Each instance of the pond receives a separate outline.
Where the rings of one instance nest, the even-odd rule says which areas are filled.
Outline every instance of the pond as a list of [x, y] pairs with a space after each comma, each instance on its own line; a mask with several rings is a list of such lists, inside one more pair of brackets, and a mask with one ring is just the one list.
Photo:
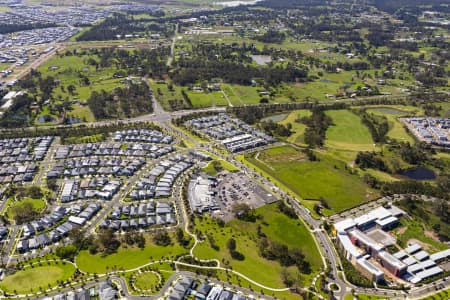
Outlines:
[[409, 169], [402, 172], [397, 175], [399, 175], [406, 178], [416, 180], [431, 180], [436, 178], [434, 171], [424, 167], [416, 167], [418, 168]]
[[372, 109], [378, 112], [380, 112], [386, 114], [396, 115], [405, 114], [405, 112], [397, 109], [392, 108], [388, 108], [384, 107], [382, 108], [378, 108]]
[[286, 113], [282, 114], [278, 114], [266, 117], [260, 120], [266, 122], [272, 121], [276, 123], [277, 122], [279, 122], [285, 119], [288, 115], [289, 114]]
[[272, 60], [271, 56], [267, 55], [251, 55], [251, 58], [257, 63], [255, 64], [261, 65], [265, 65], [271, 62], [272, 62]]

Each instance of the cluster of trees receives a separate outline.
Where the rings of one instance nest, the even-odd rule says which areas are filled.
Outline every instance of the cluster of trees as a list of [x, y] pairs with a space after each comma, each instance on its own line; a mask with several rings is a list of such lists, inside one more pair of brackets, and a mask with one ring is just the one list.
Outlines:
[[103, 90], [100, 92], [93, 91], [87, 102], [92, 112], [97, 119], [102, 119], [125, 116], [128, 117], [135, 116], [141, 114], [152, 112], [153, 109], [152, 104], [152, 99], [149, 86], [145, 82], [135, 83], [130, 82], [126, 88], [117, 87], [111, 94]]
[[22, 224], [27, 223], [36, 219], [39, 215], [39, 211], [35, 209], [32, 203], [26, 202], [25, 202], [11, 208], [11, 213], [13, 214], [16, 224]]
[[39, 22], [35, 23], [23, 24], [1, 23], [0, 21], [0, 34], [6, 34], [20, 31], [38, 29], [43, 28], [54, 27], [58, 26], [54, 23], [43, 23]]
[[308, 261], [305, 260], [305, 255], [301, 250], [297, 248], [293, 248], [289, 249], [287, 246], [277, 242], [269, 239], [263, 236], [260, 239], [258, 243], [259, 252], [261, 256], [269, 260], [277, 260], [283, 266], [291, 266], [295, 265], [301, 273], [309, 274], [311, 271], [311, 267]]
[[253, 209], [245, 203], [237, 203], [233, 205], [232, 210], [232, 211], [236, 218], [237, 218], [244, 221], [251, 222], [255, 222], [257, 217], [255, 213], [254, 209]]
[[280, 212], [284, 214], [290, 218], [295, 219], [299, 218], [298, 217], [295, 211], [292, 207], [286, 205], [284, 201], [278, 201], [278, 202], [277, 206]]
[[86, 246], [91, 254], [95, 254], [100, 253], [106, 256], [115, 253], [121, 245], [120, 241], [111, 229], [104, 229], [100, 230], [96, 238], [92, 238], [86, 239], [86, 245], [82, 246]]
[[327, 116], [322, 109], [317, 109], [317, 108], [312, 111], [312, 115], [308, 117], [304, 117], [300, 119], [296, 120], [296, 122], [300, 122], [306, 125], [308, 127], [305, 129], [304, 138], [305, 142], [310, 148], [319, 147], [323, 146], [325, 139], [326, 132], [329, 126], [333, 125], [331, 117]]
[[153, 235], [153, 241], [156, 245], [161, 246], [167, 246], [171, 244], [172, 242], [172, 240], [170, 236], [167, 231], [163, 230], [160, 230]]
[[75, 245], [71, 244], [72, 245], [62, 246], [57, 248], [55, 253], [60, 259], [67, 260], [73, 260], [75, 256], [77, 253], [77, 249]]
[[286, 137], [290, 136], [292, 134], [291, 130], [293, 125], [289, 123], [285, 125], [274, 122], [271, 120], [267, 122], [263, 122], [259, 123], [259, 127], [264, 131], [269, 134], [273, 136]]
[[157, 32], [164, 36], [170, 36], [173, 32], [173, 27], [171, 24], [167, 24], [155, 21], [149, 18], [136, 18], [130, 14], [114, 13], [113, 15], [107, 18], [102, 22], [93, 26], [78, 37], [77, 36], [77, 41], [92, 41], [115, 40], [119, 34], [122, 38], [129, 34], [136, 34], [140, 33]]
[[380, 170], [385, 172], [389, 172], [389, 170], [385, 163], [384, 163], [383, 159], [380, 158], [377, 153], [373, 152], [358, 152], [357, 156], [355, 160], [355, 163], [362, 169], [370, 168]]
[[407, 142], [403, 142], [399, 143], [399, 149], [398, 151], [402, 159], [407, 163], [415, 165], [420, 164], [429, 160], [428, 149], [427, 151], [428, 146], [424, 143], [417, 143], [413, 145]]
[[235, 239], [234, 238], [230, 238], [227, 242], [226, 245], [231, 257], [234, 259], [239, 260], [243, 260], [245, 259], [244, 255], [236, 250], [237, 248], [237, 244]]
[[17, 128], [29, 126], [31, 124], [31, 120], [30, 116], [31, 112], [30, 105], [36, 100], [32, 96], [25, 94], [16, 97], [11, 107], [5, 112], [3, 116], [0, 120], [0, 127], [5, 128]]
[[126, 244], [131, 246], [135, 245], [142, 249], [145, 247], [146, 240], [145, 239], [142, 233], [129, 231], [124, 236], [123, 240]]
[[191, 239], [188, 235], [188, 237], [186, 237], [182, 229], [181, 228], [177, 228], [176, 233], [176, 239], [178, 243], [179, 244], [184, 247], [188, 247], [191, 241]]
[[266, 43], [272, 43], [281, 44], [286, 38], [286, 34], [282, 32], [272, 29], [267, 30], [264, 34], [256, 37], [255, 39], [261, 42]]
[[247, 65], [230, 61], [220, 60], [205, 60], [205, 58], [200, 56], [195, 56], [190, 59], [182, 58], [177, 63], [177, 67], [170, 76], [176, 84], [183, 85], [194, 84], [197, 82], [205, 80], [209, 81], [215, 78], [221, 78], [224, 82], [245, 85], [251, 85], [253, 78], [261, 78], [270, 85], [274, 86], [286, 82], [294, 82], [301, 79], [306, 79], [309, 71], [304, 67], [297, 66], [290, 64], [283, 66], [266, 67]]
[[384, 116], [378, 116], [374, 114], [369, 113], [363, 109], [358, 111], [354, 111], [360, 116], [362, 124], [366, 125], [369, 130], [374, 141], [377, 143], [386, 142], [386, 135], [389, 130], [389, 124], [387, 118]]

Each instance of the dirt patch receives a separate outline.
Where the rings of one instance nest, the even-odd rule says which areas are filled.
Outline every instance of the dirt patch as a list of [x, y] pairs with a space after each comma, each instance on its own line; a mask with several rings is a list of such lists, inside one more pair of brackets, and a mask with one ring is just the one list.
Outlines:
[[397, 235], [401, 235], [405, 233], [406, 232], [408, 228], [407, 226], [404, 226], [402, 227], [398, 229], [397, 229], [396, 233]]
[[282, 162], [301, 161], [307, 161], [307, 158], [305, 154], [301, 152], [297, 152], [297, 153], [290, 154], [270, 155], [261, 155], [260, 158], [261, 159], [265, 162], [269, 163], [276, 162]]
[[425, 236], [426, 236], [438, 242], [441, 242], [435, 232], [430, 230], [425, 230], [424, 232]]

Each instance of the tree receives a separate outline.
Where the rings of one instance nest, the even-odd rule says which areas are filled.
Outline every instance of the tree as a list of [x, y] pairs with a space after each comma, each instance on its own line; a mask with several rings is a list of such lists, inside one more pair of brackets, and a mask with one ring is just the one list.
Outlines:
[[164, 230], [161, 230], [154, 234], [153, 239], [154, 243], [159, 246], [167, 246], [171, 244], [171, 239], [168, 233]]
[[230, 252], [235, 251], [236, 249], [236, 243], [235, 239], [231, 238], [227, 241], [227, 247]]
[[63, 246], [56, 249], [56, 254], [59, 258], [64, 259], [73, 259], [77, 251], [76, 247], [73, 245], [66, 245], [68, 246]]

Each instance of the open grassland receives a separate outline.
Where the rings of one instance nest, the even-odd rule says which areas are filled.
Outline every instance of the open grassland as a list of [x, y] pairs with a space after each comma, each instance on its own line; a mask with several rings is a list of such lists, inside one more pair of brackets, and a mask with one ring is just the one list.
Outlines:
[[397, 229], [394, 232], [397, 238], [399, 245], [407, 247], [408, 241], [414, 240], [417, 241], [427, 250], [431, 253], [440, 251], [448, 249], [448, 245], [439, 241], [436, 237], [433, 236], [433, 232], [430, 226], [419, 220], [415, 219], [411, 219], [409, 220], [402, 218], [400, 222], [401, 226]]
[[319, 161], [308, 161], [305, 155], [295, 148], [288, 146], [282, 146], [263, 151], [250, 154], [245, 156], [246, 160], [269, 175], [274, 178], [300, 197], [306, 200], [319, 200], [321, 197], [325, 199], [335, 213], [354, 206], [362, 202], [376, 198], [378, 194], [369, 188], [358, 175], [352, 175], [346, 169], [345, 163], [331, 158], [325, 155], [318, 154]]
[[297, 119], [301, 119], [303, 117], [307, 117], [311, 115], [311, 111], [307, 110], [297, 110], [289, 113], [289, 115], [278, 123], [282, 124], [283, 125], [287, 125], [289, 122], [292, 126], [291, 132], [292, 131], [292, 135], [287, 138], [287, 142], [301, 146], [305, 146], [304, 139], [304, 134], [306, 127], [307, 126], [302, 123], [296, 122]]
[[360, 117], [347, 110], [330, 110], [325, 113], [331, 117], [334, 125], [329, 127], [326, 134], [326, 141], [325, 145], [330, 148], [359, 151], [372, 151], [376, 149], [368, 128], [361, 123]]
[[220, 170], [226, 170], [232, 172], [240, 170], [232, 164], [224, 160], [220, 159], [215, 161], [218, 161], [219, 167], [218, 169], [216, 168], [214, 163], [213, 162], [209, 162], [207, 166], [202, 169], [205, 172], [209, 175], [212, 176], [216, 176]]
[[[62, 85], [66, 87], [71, 84], [76, 86], [75, 95], [70, 95], [66, 88], [64, 92], [61, 88], [56, 88], [53, 93], [54, 99], [65, 99], [66, 97], [70, 99], [76, 99], [81, 102], [87, 101], [92, 91], [102, 91], [100, 90], [112, 91], [116, 86], [121, 86], [120, 81], [123, 79], [113, 78], [113, 75], [116, 71], [112, 68], [102, 68], [96, 71], [95, 67], [88, 64], [89, 59], [99, 60], [97, 56], [86, 55], [81, 57], [77, 56], [56, 56], [47, 61], [40, 67], [38, 69], [42, 74], [43, 77], [47, 76], [51, 76], [60, 81]], [[89, 78], [90, 85], [84, 86], [81, 84], [80, 75], [83, 75]]]
[[[198, 244], [194, 251], [195, 256], [201, 259], [218, 259], [227, 262], [235, 270], [262, 284], [272, 287], [280, 288], [285, 287], [279, 274], [283, 268], [277, 261], [271, 261], [262, 257], [257, 253], [258, 245], [257, 229], [259, 225], [264, 234], [271, 239], [287, 245], [289, 248], [294, 247], [301, 249], [305, 255], [306, 259], [311, 265], [312, 270], [311, 274], [303, 274], [305, 282], [310, 282], [315, 273], [319, 270], [322, 264], [318, 250], [312, 237], [307, 227], [299, 219], [291, 219], [278, 211], [276, 204], [272, 204], [257, 209], [256, 212], [259, 216], [255, 222], [247, 222], [239, 220], [234, 220], [228, 223], [222, 228], [213, 220], [209, 218], [196, 219], [196, 230], [201, 231], [205, 235], [209, 234], [213, 235], [218, 249], [216, 250], [211, 247], [208, 241]], [[237, 248], [236, 250], [244, 256], [243, 260], [232, 259], [226, 246], [227, 241], [232, 237], [236, 240]], [[297, 267], [288, 267], [288, 272], [294, 275], [299, 274]]]
[[375, 115], [384, 116], [388, 119], [389, 125], [389, 130], [387, 134], [388, 137], [400, 141], [413, 143], [414, 139], [408, 132], [404, 125], [397, 119], [400, 117], [409, 116], [413, 116], [422, 114], [422, 110], [415, 107], [403, 106], [369, 106], [367, 112], [375, 114]]
[[184, 248], [176, 244], [165, 247], [155, 245], [152, 241], [148, 240], [144, 249], [133, 247], [127, 247], [129, 248], [120, 247], [116, 253], [110, 255], [104, 256], [100, 254], [93, 255], [85, 250], [81, 251], [76, 258], [76, 262], [81, 271], [100, 274], [115, 270], [126, 270], [138, 267], [148, 263], [159, 259], [172, 257], [173, 258], [177, 255], [189, 252]]
[[39, 288], [46, 289], [50, 286], [54, 286], [59, 281], [66, 281], [74, 275], [75, 271], [75, 267], [71, 264], [65, 263], [66, 264], [60, 263], [43, 263], [42, 266], [35, 265], [32, 267], [27, 267], [23, 270], [18, 271], [11, 275], [6, 276], [0, 284], [0, 288], [4, 291], [11, 293], [17, 292], [18, 293], [37, 292]]

